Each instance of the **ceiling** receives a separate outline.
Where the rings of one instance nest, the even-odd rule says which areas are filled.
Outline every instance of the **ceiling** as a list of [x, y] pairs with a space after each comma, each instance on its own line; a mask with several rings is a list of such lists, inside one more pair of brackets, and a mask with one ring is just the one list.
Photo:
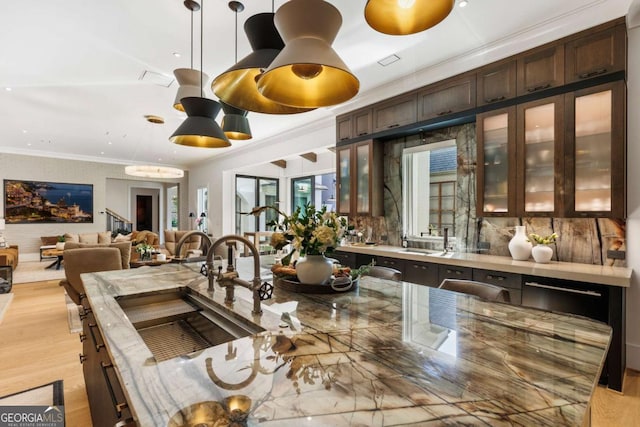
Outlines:
[[[332, 117], [345, 110], [344, 106], [325, 108], [302, 114], [279, 116], [249, 113], [254, 140], [232, 142], [232, 148], [208, 149], [178, 146], [167, 140], [186, 116], [171, 107], [177, 88], [172, 72], [175, 68], [190, 68], [190, 13], [179, 0], [42, 0], [21, 3], [5, 1], [0, 5], [0, 41], [1, 51], [0, 72], [0, 151], [128, 164], [147, 163], [186, 167], [249, 144], [258, 144], [296, 126]], [[547, 0], [525, 1], [503, 0], [470, 0], [466, 8], [456, 7], [444, 21], [430, 30], [412, 36], [389, 36], [378, 33], [366, 25], [363, 14], [365, 0], [328, 0], [342, 12], [343, 24], [334, 44], [334, 48], [360, 80], [361, 88], [352, 105], [376, 88], [392, 83], [419, 70], [440, 65], [464, 56], [481, 55], [507, 41], [527, 47], [532, 34], [547, 30], [550, 41], [626, 14], [633, 0]], [[225, 0], [205, 0], [204, 5], [204, 70], [212, 79], [234, 63], [235, 17]], [[244, 0], [245, 10], [238, 14], [238, 60], [251, 51], [242, 28], [245, 20], [253, 14], [272, 11], [269, 0]], [[199, 68], [199, 12], [195, 17], [195, 39], [194, 68]], [[143, 119], [147, 113], [165, 118], [165, 125], [154, 125]], [[392, 54], [402, 58], [385, 68], [376, 62]], [[205, 83], [207, 96], [212, 97], [210, 81]], [[275, 0], [275, 10], [285, 2]], [[154, 78], [162, 80], [164, 85], [157, 84]]]

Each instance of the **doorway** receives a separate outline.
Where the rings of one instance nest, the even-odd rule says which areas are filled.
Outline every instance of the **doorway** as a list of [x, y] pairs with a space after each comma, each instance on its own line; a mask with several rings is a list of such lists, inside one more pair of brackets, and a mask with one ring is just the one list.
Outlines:
[[136, 195], [136, 230], [140, 231], [145, 230], [153, 230], [153, 200], [152, 196], [146, 195]]

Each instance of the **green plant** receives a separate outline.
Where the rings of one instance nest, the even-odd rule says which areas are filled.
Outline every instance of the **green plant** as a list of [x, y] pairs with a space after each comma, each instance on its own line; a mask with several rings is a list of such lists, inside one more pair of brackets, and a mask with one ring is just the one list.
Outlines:
[[146, 243], [140, 243], [135, 247], [135, 251], [142, 256], [145, 255], [151, 255], [153, 251], [153, 246], [150, 245]]
[[311, 255], [320, 255], [337, 247], [348, 228], [346, 219], [340, 217], [334, 212], [330, 211], [324, 206], [318, 211], [314, 205], [308, 203], [303, 207], [298, 207], [291, 215], [287, 215], [273, 206], [265, 206], [254, 208], [250, 214], [257, 216], [271, 208], [284, 218], [281, 222], [275, 220], [266, 224], [273, 227], [275, 231], [271, 237], [270, 245], [278, 251], [290, 243], [292, 251], [282, 260], [283, 265], [288, 265], [292, 254], [297, 250], [302, 256]]
[[558, 237], [559, 237], [557, 233], [556, 234], [555, 232], [550, 235], [546, 236], [541, 236], [537, 234], [533, 233], [529, 234], [529, 238], [528, 241], [533, 242], [537, 244], [547, 245], [555, 242]]
[[57, 238], [57, 242], [65, 242], [65, 238], [64, 235], [58, 235]]

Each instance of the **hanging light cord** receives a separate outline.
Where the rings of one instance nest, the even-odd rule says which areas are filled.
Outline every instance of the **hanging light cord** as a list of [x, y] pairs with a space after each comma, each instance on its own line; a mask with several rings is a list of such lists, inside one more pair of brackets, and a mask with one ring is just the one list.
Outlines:
[[200, 45], [200, 64], [201, 68], [200, 73], [200, 96], [202, 96], [203, 90], [203, 8], [204, 0], [201, 1], [201, 6], [200, 11], [201, 15], [200, 24], [201, 22]]
[[274, 13], [274, 4], [275, 0], [272, 0], [272, 13]]
[[236, 8], [235, 13], [235, 59], [234, 63], [236, 63], [238, 62], [237, 57], [238, 59], [238, 36], [237, 38], [238, 30], [238, 11]]
[[190, 51], [191, 69], [193, 69], [193, 7], [189, 10], [191, 10], [191, 37], [190, 44], [191, 42], [190, 48], [191, 50]]

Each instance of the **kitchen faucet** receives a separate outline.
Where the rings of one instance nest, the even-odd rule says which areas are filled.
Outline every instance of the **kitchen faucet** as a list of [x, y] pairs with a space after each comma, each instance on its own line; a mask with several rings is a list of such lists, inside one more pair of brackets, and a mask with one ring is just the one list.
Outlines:
[[[251, 241], [239, 235], [226, 235], [216, 240], [210, 247], [207, 253], [206, 260], [206, 267], [208, 282], [208, 291], [214, 291], [214, 281], [217, 281], [219, 286], [225, 288], [226, 293], [225, 298], [225, 303], [231, 304], [235, 301], [234, 290], [236, 285], [242, 286], [252, 291], [253, 297], [253, 305], [252, 314], [257, 315], [262, 314], [261, 301], [259, 290], [261, 286], [260, 267], [260, 253]], [[239, 274], [235, 269], [233, 263], [234, 258], [233, 253], [233, 249], [235, 240], [241, 242], [248, 247], [253, 256], [254, 272], [252, 283], [239, 278]], [[226, 271], [222, 272], [222, 266], [219, 267], [217, 273], [214, 269], [214, 263], [213, 261], [215, 250], [218, 246], [224, 242], [228, 242], [228, 261]]]

